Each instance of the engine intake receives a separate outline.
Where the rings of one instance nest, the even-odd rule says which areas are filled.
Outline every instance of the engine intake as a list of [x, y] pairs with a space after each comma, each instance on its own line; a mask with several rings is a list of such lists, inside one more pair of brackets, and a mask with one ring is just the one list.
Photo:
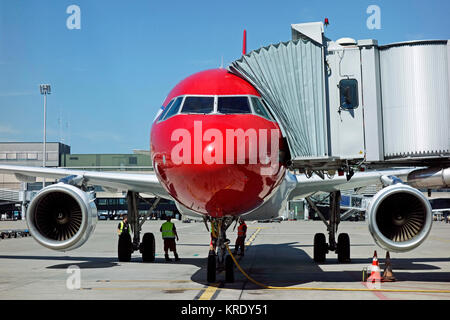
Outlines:
[[97, 219], [97, 210], [93, 199], [90, 199], [89, 194], [72, 185], [59, 183], [47, 187], [41, 190], [32, 200], [28, 208], [26, 218], [30, 232], [36, 241], [45, 247], [56, 250], [71, 250], [80, 246], [85, 243], [94, 229]]
[[367, 210], [368, 214], [369, 229], [376, 243], [385, 250], [395, 252], [404, 252], [409, 251], [419, 246], [426, 238], [431, 230], [432, 220], [432, 209], [430, 203], [420, 191], [407, 185], [401, 184], [396, 184], [383, 189], [376, 194], [369, 205]]

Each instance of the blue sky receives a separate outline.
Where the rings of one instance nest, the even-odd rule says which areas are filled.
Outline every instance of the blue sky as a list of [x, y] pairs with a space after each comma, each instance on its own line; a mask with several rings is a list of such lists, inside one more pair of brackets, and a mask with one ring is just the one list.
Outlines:
[[[48, 98], [47, 141], [63, 141], [71, 145], [73, 153], [131, 153], [133, 149], [148, 149], [151, 123], [164, 98], [178, 81], [195, 72], [220, 66], [222, 57], [225, 65], [240, 57], [243, 28], [247, 29], [247, 51], [272, 43], [291, 40], [290, 24], [323, 20], [327, 16], [331, 24], [326, 30], [326, 36], [333, 40], [346, 36], [358, 39], [377, 39], [380, 44], [419, 39], [450, 39], [450, 0], [410, 1], [365, 0], [319, 1], [233, 1], [170, 1], [42, 0], [38, 1], [0, 0], [0, 141], [42, 141], [43, 119], [43, 99], [39, 92], [39, 83], [51, 83], [53, 92]], [[381, 8], [381, 30], [369, 30], [365, 24], [369, 16], [365, 10], [373, 4]], [[71, 5], [78, 5], [81, 11], [81, 29], [69, 30], [65, 23], [70, 16], [65, 10]]]

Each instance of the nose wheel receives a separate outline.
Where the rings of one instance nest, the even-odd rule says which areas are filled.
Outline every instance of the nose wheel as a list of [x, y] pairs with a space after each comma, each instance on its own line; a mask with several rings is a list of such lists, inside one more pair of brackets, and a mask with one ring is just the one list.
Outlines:
[[235, 218], [223, 218], [217, 219], [218, 229], [216, 246], [217, 244], [217, 255], [215, 250], [210, 250], [208, 255], [207, 264], [207, 282], [212, 283], [216, 282], [216, 276], [218, 272], [225, 271], [225, 282], [230, 283], [234, 282], [234, 262], [231, 256], [227, 252], [227, 248], [226, 248], [230, 241], [226, 238], [226, 234], [225, 232], [228, 228], [235, 220]]

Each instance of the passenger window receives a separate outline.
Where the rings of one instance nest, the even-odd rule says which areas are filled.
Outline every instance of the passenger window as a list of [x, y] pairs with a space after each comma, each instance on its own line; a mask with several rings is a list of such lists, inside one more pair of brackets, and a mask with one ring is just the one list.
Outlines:
[[214, 97], [186, 97], [182, 110], [182, 113], [195, 113], [206, 114], [211, 113], [214, 109]]
[[166, 114], [162, 119], [165, 120], [169, 118], [178, 113], [179, 110], [183, 99], [183, 97], [178, 97], [172, 105]]
[[250, 107], [249, 105], [248, 98], [246, 97], [219, 97], [218, 100], [218, 111], [219, 113], [228, 114], [244, 114], [251, 113]]
[[166, 106], [162, 112], [159, 117], [159, 120], [162, 120], [168, 111], [175, 100], [173, 100], [175, 99], [171, 100], [167, 106]]
[[252, 100], [253, 108], [255, 112], [255, 114], [259, 115], [269, 120], [273, 121], [273, 120], [268, 112], [261, 102], [259, 98], [253, 97], [250, 99]]

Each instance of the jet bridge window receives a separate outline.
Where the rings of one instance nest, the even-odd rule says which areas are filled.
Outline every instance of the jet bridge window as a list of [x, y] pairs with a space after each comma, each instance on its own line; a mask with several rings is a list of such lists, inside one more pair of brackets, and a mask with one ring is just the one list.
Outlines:
[[186, 97], [184, 104], [183, 103], [182, 113], [191, 113], [208, 114], [214, 111], [214, 97]]
[[350, 110], [355, 109], [359, 106], [358, 95], [358, 83], [356, 79], [344, 79], [339, 82], [340, 102], [340, 109], [346, 110]]
[[228, 114], [244, 114], [251, 113], [248, 97], [238, 96], [234, 96], [230, 97], [219, 97], [218, 100], [218, 111], [219, 113]]

